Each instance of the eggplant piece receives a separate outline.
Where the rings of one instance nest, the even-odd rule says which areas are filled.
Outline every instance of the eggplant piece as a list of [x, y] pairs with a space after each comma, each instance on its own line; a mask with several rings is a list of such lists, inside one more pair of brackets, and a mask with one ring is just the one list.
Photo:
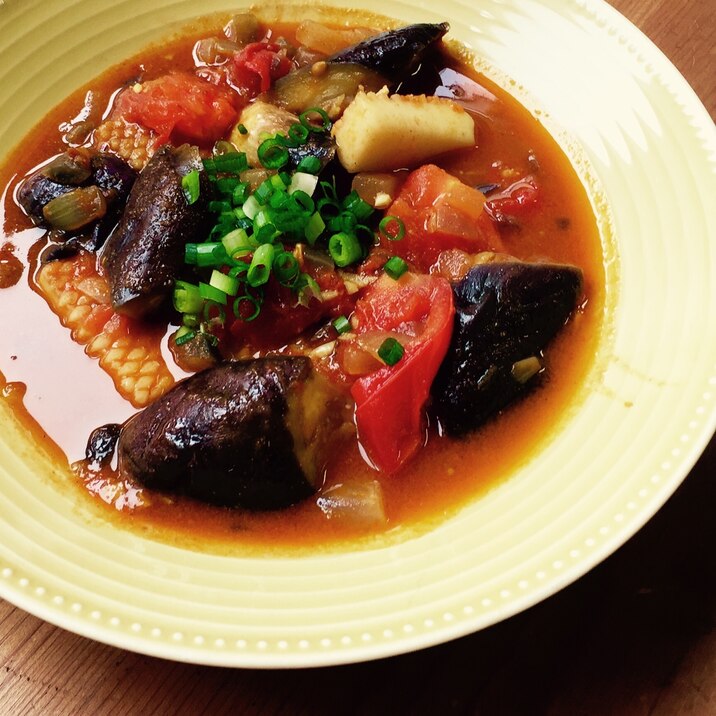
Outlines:
[[196, 374], [177, 384], [161, 398], [130, 419], [123, 427], [118, 445], [120, 471], [150, 488], [180, 493], [215, 505], [256, 509], [278, 509], [295, 503], [313, 494], [317, 473], [313, 448], [305, 440], [305, 422], [310, 420], [307, 399], [324, 414], [329, 409], [308, 357], [275, 356], [244, 361], [225, 362]]
[[434, 24], [416, 24], [382, 33], [339, 52], [314, 66], [304, 67], [277, 80], [274, 86], [274, 95], [280, 105], [293, 112], [301, 112], [313, 106], [322, 107], [333, 119], [337, 118], [362, 86], [365, 91], [377, 91], [386, 85], [393, 88], [408, 78], [417, 69], [426, 53], [433, 46], [445, 35], [449, 28], [447, 23]]
[[321, 170], [325, 168], [333, 159], [336, 153], [336, 143], [332, 136], [328, 134], [321, 134], [311, 133], [306, 142], [296, 147], [287, 147], [289, 160], [286, 168], [290, 171], [294, 171], [297, 167], [301, 160], [309, 156], [316, 157], [320, 162]]
[[453, 333], [449, 349], [432, 386], [433, 408], [446, 433], [461, 437], [478, 426], [528, 390], [534, 382], [529, 378], [537, 372], [531, 359], [537, 357], [565, 323], [576, 306], [582, 292], [582, 271], [574, 266], [511, 261], [485, 264], [472, 268], [462, 281], [453, 286], [456, 310]]
[[392, 84], [396, 84], [405, 79], [417, 68], [427, 50], [440, 40], [449, 30], [449, 23], [439, 23], [433, 24], [423, 23], [410, 25], [394, 30], [388, 31], [367, 39], [330, 57], [326, 62], [333, 63], [348, 63], [361, 65], [374, 71], [386, 78]]
[[[112, 304], [116, 312], [135, 318], [147, 317], [156, 312], [171, 295], [172, 288], [184, 261], [184, 244], [195, 240], [209, 220], [207, 197], [209, 190], [198, 149], [185, 145], [177, 149], [166, 145], [157, 151], [134, 183], [119, 226], [106, 243], [102, 258], [109, 284]], [[182, 186], [182, 177], [194, 170], [200, 171], [200, 193], [196, 203], [188, 204]]]

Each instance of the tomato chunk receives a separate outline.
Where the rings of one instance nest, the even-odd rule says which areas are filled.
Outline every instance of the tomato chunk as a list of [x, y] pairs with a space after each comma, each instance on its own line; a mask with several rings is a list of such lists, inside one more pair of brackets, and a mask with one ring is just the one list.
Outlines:
[[229, 89], [214, 85], [190, 73], [177, 72], [140, 84], [141, 91], [135, 91], [134, 86], [124, 90], [117, 98], [113, 114], [153, 130], [159, 135], [158, 139], [160, 144], [171, 140], [176, 143], [186, 141], [206, 146], [223, 137], [237, 118], [234, 95]]
[[534, 177], [526, 176], [498, 193], [492, 194], [485, 203], [485, 212], [497, 221], [503, 223], [511, 223], [532, 215], [539, 206], [541, 197], [539, 188]]
[[278, 44], [265, 42], [255, 42], [247, 45], [239, 52], [234, 55], [231, 74], [232, 82], [242, 95], [246, 95], [250, 99], [270, 89], [272, 81], [286, 75], [291, 68], [291, 62]]
[[468, 186], [455, 177], [434, 165], [424, 165], [410, 174], [398, 195], [386, 213], [398, 217], [403, 221], [406, 231], [404, 238], [396, 242], [382, 237], [381, 245], [412, 263], [421, 270], [428, 270], [443, 249], [456, 248], [471, 253], [486, 251], [503, 252], [504, 248], [501, 238], [491, 218], [484, 210], [485, 198], [480, 191]]
[[356, 404], [355, 418], [360, 441], [368, 457], [377, 469], [389, 474], [397, 471], [421, 446], [424, 436], [423, 412], [432, 382], [447, 351], [452, 333], [454, 312], [452, 289], [446, 280], [434, 276], [406, 274], [398, 281], [385, 277], [371, 286], [357, 303], [354, 315], [355, 331], [358, 341], [374, 335], [382, 341], [386, 335], [397, 339], [404, 348], [403, 357], [393, 366], [382, 365], [354, 382], [351, 392]]

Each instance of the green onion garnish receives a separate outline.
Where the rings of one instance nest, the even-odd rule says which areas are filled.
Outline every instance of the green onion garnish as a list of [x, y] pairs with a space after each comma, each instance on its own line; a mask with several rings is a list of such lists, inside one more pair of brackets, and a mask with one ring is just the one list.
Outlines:
[[[299, 115], [300, 122], [308, 131], [320, 133], [329, 131], [332, 127], [332, 123], [326, 112], [321, 107], [314, 107], [306, 110]], [[321, 125], [316, 125], [311, 122], [315, 115], [318, 115], [321, 121]]]
[[343, 201], [342, 205], [345, 210], [350, 212], [361, 222], [366, 220], [374, 211], [373, 207], [362, 199], [354, 189]]
[[304, 235], [309, 245], [313, 246], [324, 230], [326, 226], [324, 221], [319, 212], [315, 212], [310, 218], [307, 223], [304, 230]]
[[294, 123], [289, 127], [288, 134], [288, 138], [297, 144], [304, 144], [310, 133], [310, 129], [301, 123]]
[[381, 237], [391, 241], [401, 240], [405, 234], [405, 225], [401, 219], [392, 215], [387, 215], [379, 222], [379, 232]]
[[249, 168], [246, 153], [234, 151], [214, 156], [213, 162], [215, 172], [237, 174]]
[[408, 269], [407, 263], [401, 258], [397, 256], [393, 256], [384, 264], [384, 270], [389, 276], [395, 280], [398, 280]]
[[274, 248], [270, 243], [266, 243], [259, 246], [256, 250], [253, 257], [246, 276], [248, 284], [253, 287], [256, 287], [264, 284], [268, 281], [274, 256]]
[[314, 175], [318, 174], [321, 168], [321, 162], [316, 156], [308, 155], [301, 159], [297, 166], [297, 172], [306, 173]]
[[288, 150], [283, 146], [281, 142], [275, 138], [269, 138], [261, 143], [258, 148], [257, 153], [258, 158], [262, 165], [269, 169], [279, 169], [287, 163], [289, 158]]
[[177, 346], [181, 346], [194, 338], [197, 332], [186, 326], [181, 326], [174, 335], [174, 341]]
[[274, 187], [270, 179], [266, 179], [265, 181], [260, 184], [254, 192], [254, 196], [260, 204], [266, 204], [275, 191]]
[[404, 347], [394, 338], [390, 337], [385, 340], [378, 349], [378, 355], [383, 362], [388, 366], [392, 366], [401, 360], [404, 354]]
[[275, 255], [273, 262], [273, 271], [276, 277], [281, 284], [288, 285], [298, 276], [300, 269], [298, 261], [292, 252], [284, 251]]
[[335, 264], [340, 267], [345, 267], [355, 262], [362, 257], [362, 250], [360, 244], [355, 236], [343, 232], [339, 232], [330, 237], [328, 245], [328, 251]]
[[[203, 316], [204, 322], [217, 321], [223, 325], [226, 318], [226, 312], [221, 302], [216, 302], [212, 300], [207, 300], [204, 305], [202, 314]], [[226, 294], [222, 294], [224, 299], [223, 303], [226, 303]], [[212, 315], [212, 311], [214, 311], [214, 315]]]
[[184, 194], [189, 205], [193, 204], [198, 200], [200, 193], [200, 176], [198, 170], [193, 170], [181, 178], [181, 183]]
[[235, 186], [232, 195], [232, 202], [235, 207], [237, 207], [245, 202], [248, 197], [250, 192], [248, 183], [244, 182], [241, 182]]
[[184, 281], [176, 281], [173, 293], [173, 304], [175, 309], [180, 313], [189, 314], [198, 313], [202, 306], [203, 300], [198, 286]]
[[228, 296], [236, 296], [239, 289], [239, 280], [235, 277], [230, 276], [215, 269], [211, 273], [210, 284], [211, 286], [221, 291]]
[[237, 126], [237, 130], [241, 135], [245, 135], [248, 134], [248, 130], [245, 126], [244, 124], [238, 124]]
[[[213, 286], [203, 282], [199, 282], [199, 289], [201, 297], [207, 301], [225, 305], [227, 302], [227, 294]], [[204, 307], [206, 309], [206, 303]]]
[[[233, 304], [233, 313], [236, 318], [248, 322], [254, 320], [259, 315], [261, 308], [261, 302], [253, 296], [246, 294], [236, 299]], [[245, 315], [246, 312], [245, 305], [251, 307], [252, 313]]]
[[346, 317], [341, 315], [333, 320], [332, 324], [336, 330], [339, 334], [343, 334], [351, 330], [351, 325], [349, 321]]

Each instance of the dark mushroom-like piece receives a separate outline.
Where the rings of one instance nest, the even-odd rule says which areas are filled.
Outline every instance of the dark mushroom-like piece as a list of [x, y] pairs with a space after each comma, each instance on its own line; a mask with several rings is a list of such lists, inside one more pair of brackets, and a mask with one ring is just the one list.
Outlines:
[[427, 52], [432, 47], [445, 35], [449, 28], [447, 23], [433, 24], [416, 24], [382, 33], [339, 52], [313, 66], [306, 66], [277, 80], [274, 87], [274, 93], [279, 104], [293, 112], [301, 112], [311, 107], [319, 106], [326, 109], [333, 118], [340, 112], [340, 105], [345, 105], [362, 87], [367, 91], [376, 91], [385, 85], [394, 88], [413, 73]]
[[582, 293], [582, 271], [574, 266], [512, 261], [475, 266], [454, 288], [456, 314], [450, 347], [432, 386], [433, 408], [447, 434], [459, 436], [471, 431], [528, 390], [541, 368], [540, 356], [545, 347], [565, 323], [575, 308]]
[[[162, 306], [170, 295], [175, 281], [183, 264], [184, 248], [187, 242], [194, 240], [204, 227], [208, 219], [207, 200], [208, 186], [198, 149], [186, 145], [176, 148], [166, 145], [156, 152], [135, 182], [119, 225], [106, 244], [102, 258], [109, 282], [112, 305], [117, 312], [136, 318], [149, 316]], [[194, 170], [201, 171], [200, 195], [193, 204], [189, 204], [182, 187], [182, 177]]]
[[327, 427], [332, 419], [330, 390], [325, 382], [314, 374], [309, 358], [284, 356], [223, 363], [198, 373], [179, 383], [162, 397], [129, 420], [122, 429], [118, 445], [120, 471], [150, 488], [181, 493], [212, 504], [253, 509], [277, 509], [296, 503], [314, 492], [321, 474], [321, 446], [332, 431]]

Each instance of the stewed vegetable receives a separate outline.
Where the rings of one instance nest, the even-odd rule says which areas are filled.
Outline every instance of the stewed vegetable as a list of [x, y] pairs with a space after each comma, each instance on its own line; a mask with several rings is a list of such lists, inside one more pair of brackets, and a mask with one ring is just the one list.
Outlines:
[[186, 38], [112, 71], [92, 85], [100, 106], [55, 137], [47, 126], [10, 193], [18, 237], [31, 223], [39, 228], [31, 284], [134, 408], [117, 417], [97, 398], [97, 419], [84, 458], [69, 457], [87, 489], [111, 505], [178, 526], [183, 514], [193, 524], [223, 524], [225, 533], [313, 535], [336, 536], [386, 530], [395, 524], [443, 512], [466, 498], [520, 440], [502, 435], [512, 420], [526, 426], [538, 410], [531, 393], [556, 401], [578, 382], [570, 356], [585, 355], [597, 325], [600, 294], [599, 246], [589, 205], [566, 161], [532, 118], [448, 51], [441, 40], [450, 29], [446, 23], [413, 25], [386, 31], [316, 22], [266, 24], [253, 14], [241, 14], [216, 35]]

